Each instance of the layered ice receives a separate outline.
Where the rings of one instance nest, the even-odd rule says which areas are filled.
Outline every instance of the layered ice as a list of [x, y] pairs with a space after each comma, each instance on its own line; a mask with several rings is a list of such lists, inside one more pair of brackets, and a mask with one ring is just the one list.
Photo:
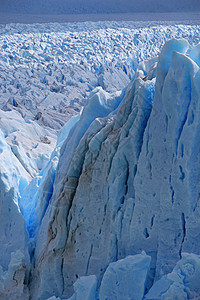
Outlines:
[[[120, 94], [109, 96], [100, 89], [96, 89], [92, 94], [79, 120], [71, 130], [61, 149], [61, 154], [55, 176], [53, 193], [41, 223], [36, 240], [34, 276], [31, 285], [31, 292], [34, 298], [45, 299], [53, 295], [65, 299], [73, 293], [73, 284], [79, 276], [96, 275], [99, 286], [109, 264], [130, 255], [139, 254], [143, 249], [151, 258], [150, 269], [146, 284], [147, 290], [165, 274], [170, 273], [186, 251], [199, 254], [199, 211], [200, 149], [199, 80], [200, 76], [198, 65], [186, 55], [188, 45], [186, 41], [174, 39], [166, 43], [158, 58], [142, 63], [136, 72], [138, 76], [130, 86]], [[174, 289], [175, 282], [170, 289]]]
[[0, 162], [1, 178], [2, 184], [6, 185], [5, 186], [5, 190], [8, 191], [13, 187], [15, 191], [15, 200], [17, 204], [20, 196], [20, 194], [28, 183], [30, 179], [29, 175], [20, 163], [16, 157], [11, 150], [10, 146], [7, 143], [4, 135], [1, 129], [0, 130], [0, 154], [1, 158]]

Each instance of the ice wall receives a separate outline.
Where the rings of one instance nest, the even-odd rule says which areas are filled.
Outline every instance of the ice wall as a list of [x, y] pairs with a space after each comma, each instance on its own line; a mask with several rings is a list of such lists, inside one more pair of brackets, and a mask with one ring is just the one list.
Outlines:
[[[200, 175], [199, 171], [200, 167], [199, 150], [200, 145], [199, 126], [199, 101], [200, 97], [198, 84], [199, 80], [199, 67], [186, 56], [182, 54], [186, 51], [186, 43], [183, 41], [177, 41], [173, 40], [165, 45], [161, 53], [157, 69], [157, 75], [156, 90], [151, 117], [150, 118], [145, 132], [142, 150], [139, 158], [138, 169], [134, 183], [135, 191], [135, 205], [130, 227], [129, 226], [130, 234], [128, 237], [131, 252], [133, 251], [137, 253], [141, 248], [147, 251], [152, 257], [152, 278], [158, 278], [162, 275], [170, 272], [175, 264], [182, 256], [182, 250], [199, 254], [198, 244], [199, 236], [194, 233], [199, 227], [198, 216], [199, 212], [199, 185]], [[126, 226], [122, 234], [127, 231]]]
[[[107, 94], [98, 89], [92, 94], [88, 105], [85, 109], [79, 122], [70, 134], [63, 146], [55, 180], [55, 189], [42, 223], [38, 237], [35, 255], [37, 269], [41, 268], [40, 278], [41, 284], [37, 291], [41, 300], [54, 294], [61, 296], [63, 291], [63, 298], [73, 291], [73, 283], [78, 276], [86, 275], [95, 273], [100, 278], [110, 262], [118, 259], [117, 241], [119, 232], [114, 230], [115, 222], [120, 218], [119, 206], [123, 206], [125, 199], [131, 204], [134, 191], [133, 188], [128, 189], [136, 173], [138, 157], [142, 146], [143, 135], [151, 110], [154, 93], [155, 77], [147, 81], [138, 78], [127, 90], [124, 97], [124, 93], [114, 98], [108, 98]], [[102, 117], [92, 122], [98, 116]], [[96, 246], [93, 237], [98, 242]], [[42, 264], [47, 259], [49, 263]], [[74, 269], [73, 263], [78, 264]], [[33, 281], [33, 294], [35, 290]], [[117, 108], [121, 100], [121, 106]], [[53, 282], [50, 286], [48, 281]], [[62, 183], [65, 177], [65, 184]], [[44, 241], [48, 242], [44, 246]], [[76, 217], [76, 208], [78, 213]], [[52, 248], [54, 253], [52, 257]], [[56, 279], [56, 285], [53, 284]]]
[[[108, 264], [130, 255], [139, 254], [143, 249], [151, 258], [150, 272], [146, 288], [149, 289], [153, 283], [163, 275], [172, 271], [178, 260], [182, 258], [183, 251], [199, 254], [199, 234], [200, 156], [200, 92], [199, 85], [200, 75], [199, 66], [185, 54], [188, 46], [186, 40], [171, 40], [163, 47], [156, 66], [157, 59], [139, 66], [137, 74], [140, 75], [125, 92], [125, 97], [108, 99], [100, 90], [95, 91], [81, 117], [63, 145], [54, 183], [54, 191], [43, 219], [36, 242], [34, 275], [31, 285], [31, 292], [34, 299], [45, 299], [52, 296], [67, 298], [73, 293], [73, 284], [79, 276], [96, 275], [98, 280], [98, 287]], [[198, 47], [193, 54], [198, 58]]]

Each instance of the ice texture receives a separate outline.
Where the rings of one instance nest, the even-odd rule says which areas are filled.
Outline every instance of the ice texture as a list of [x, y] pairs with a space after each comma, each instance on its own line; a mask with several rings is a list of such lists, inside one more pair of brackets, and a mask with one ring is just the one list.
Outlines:
[[170, 299], [197, 299], [200, 295], [200, 256], [194, 254], [182, 253], [182, 258], [176, 265], [171, 273], [163, 276], [161, 279], [156, 282], [145, 297], [145, 299], [163, 299], [161, 300]]
[[199, 73], [199, 67], [186, 56], [180, 53], [184, 53], [186, 46], [185, 42], [173, 41], [169, 41], [167, 46], [162, 49], [165, 50], [175, 43], [176, 47], [179, 47], [179, 53], [170, 51], [172, 55], [170, 61], [163, 70], [163, 60], [159, 61], [157, 68], [157, 75], [156, 88], [152, 111], [144, 136], [143, 145], [138, 164], [138, 171], [134, 182], [135, 190], [135, 206], [130, 228], [130, 244], [134, 244], [133, 248], [137, 251], [142, 247], [147, 253], [151, 253], [152, 257], [151, 276], [157, 278], [171, 271], [179, 258], [180, 260], [183, 250], [199, 254], [199, 250], [196, 246], [198, 237], [194, 233], [194, 228], [199, 227], [198, 216], [199, 180], [199, 153], [200, 139], [198, 131], [199, 125], [199, 88], [197, 84]]
[[1, 265], [0, 266], [0, 298], [3, 300], [15, 299], [28, 300], [29, 298], [29, 293], [28, 289], [26, 285], [24, 285], [28, 283], [27, 268], [27, 267], [23, 253], [19, 250], [15, 251], [17, 252], [12, 252], [11, 255], [11, 259], [7, 270], [3, 272]]
[[56, 131], [41, 126], [35, 121], [25, 121], [21, 114], [17, 111], [13, 110], [6, 111], [0, 110], [0, 127], [5, 137], [7, 143], [10, 147], [13, 154], [18, 161], [18, 163], [27, 175], [26, 176], [27, 181], [30, 182], [32, 178], [36, 176], [45, 166], [49, 162], [50, 155], [56, 145]]
[[114, 92], [126, 87], [133, 77], [138, 64], [142, 61], [157, 56], [161, 48], [168, 39], [185, 37], [193, 47], [199, 39], [199, 26], [183, 25], [160, 25], [149, 22], [145, 23], [127, 22], [84, 22], [86, 23], [62, 24], [34, 24], [30, 25], [16, 24], [0, 25], [0, 83], [1, 87], [0, 94], [0, 109], [5, 110], [17, 110], [27, 122], [36, 120], [39, 125], [44, 125], [51, 128], [59, 129], [75, 114], [85, 102], [91, 91], [97, 86], [101, 86], [106, 92]]
[[53, 193], [53, 188], [55, 177], [55, 173], [58, 163], [60, 155], [60, 150], [64, 141], [68, 136], [72, 127], [76, 124], [80, 118], [81, 113], [71, 118], [58, 133], [57, 144], [51, 155], [49, 160], [45, 167], [42, 170], [30, 183], [23, 191], [20, 198], [19, 204], [26, 223], [30, 238], [33, 238], [33, 242], [38, 230], [40, 224], [47, 208], [50, 200]]
[[[104, 275], [99, 289], [99, 293], [96, 292], [97, 282], [96, 277], [93, 275], [79, 278], [74, 284], [75, 294], [66, 300], [75, 300], [84, 299], [97, 300], [114, 299], [125, 300], [129, 299], [134, 300], [144, 299], [148, 300], [183, 299], [198, 299], [200, 294], [200, 256], [194, 254], [182, 253], [182, 257], [175, 266], [172, 272], [166, 275], [162, 276], [160, 280], [156, 281], [146, 295], [144, 295], [147, 275], [149, 270], [150, 262], [151, 258], [144, 253], [133, 256], [129, 256], [125, 258], [109, 264]], [[59, 300], [61, 299], [54, 296], [47, 300]]]
[[140, 254], [133, 256], [129, 256], [116, 262], [110, 263], [103, 277], [100, 288], [99, 297], [100, 300], [110, 299], [115, 299], [122, 300], [129, 299], [142, 300], [144, 295], [146, 280], [150, 264], [151, 257], [144, 254]]
[[198, 44], [191, 50], [190, 54], [190, 58], [199, 66], [200, 66], [200, 43]]
[[97, 292], [96, 293], [97, 285], [97, 279], [95, 275], [89, 275], [91, 276], [80, 277], [74, 284], [74, 288], [75, 292], [71, 298], [67, 300], [77, 300], [81, 299], [90, 300], [95, 300]]
[[24, 219], [19, 210], [18, 202], [20, 195], [20, 188], [23, 189], [27, 184], [27, 175], [13, 154], [9, 146], [6, 142], [5, 137], [0, 129], [0, 210], [1, 214], [0, 221], [0, 295], [1, 300], [16, 299], [28, 299], [28, 292], [23, 284], [27, 280], [30, 267], [30, 261], [28, 249], [28, 244], [29, 242]]

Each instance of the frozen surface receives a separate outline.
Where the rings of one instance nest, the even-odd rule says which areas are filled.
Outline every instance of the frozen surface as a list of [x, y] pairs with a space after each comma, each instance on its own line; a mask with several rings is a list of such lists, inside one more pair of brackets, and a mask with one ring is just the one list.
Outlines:
[[20, 163], [11, 150], [10, 146], [7, 143], [4, 135], [1, 129], [0, 130], [0, 158], [1, 156], [0, 163], [0, 171], [1, 169], [0, 177], [2, 182], [5, 186], [5, 190], [8, 191], [12, 188], [14, 188], [15, 198], [17, 204], [20, 196], [20, 192], [22, 192], [25, 187], [30, 179], [29, 175]]
[[10, 109], [19, 111], [26, 121], [35, 120], [40, 124], [56, 129], [60, 129], [71, 116], [76, 114], [93, 88], [100, 85], [108, 92], [112, 92], [125, 88], [132, 78], [139, 62], [157, 55], [166, 40], [173, 37], [179, 38], [183, 37], [188, 39], [191, 46], [198, 42], [199, 32], [199, 26], [181, 25], [156, 25], [152, 23], [120, 22], [101, 22], [95, 23], [88, 22], [84, 23], [64, 24], [37, 24], [29, 25], [15, 24], [0, 25], [0, 84], [1, 88], [0, 95], [0, 108], [4, 110]]
[[28, 234], [25, 227], [25, 222], [23, 217], [19, 210], [18, 205], [20, 194], [24, 188], [28, 183], [28, 178], [29, 176], [24, 170], [12, 152], [10, 147], [9, 147], [1, 130], [0, 131], [0, 210], [1, 214], [0, 221], [0, 277], [0, 297], [2, 300], [13, 299], [28, 299], [28, 291], [24, 288], [24, 283], [27, 279], [28, 271], [30, 267], [30, 262], [28, 250]]
[[7, 270], [3, 272], [1, 265], [0, 266], [0, 296], [2, 300], [15, 299], [28, 300], [29, 298], [29, 293], [28, 288], [24, 286], [25, 281], [27, 283], [28, 278], [27, 275], [27, 266], [25, 258], [23, 254], [20, 250], [16, 250], [18, 251], [12, 253], [10, 262], [8, 266], [8, 270]]
[[[124, 88], [133, 80], [138, 63], [144, 60], [157, 56], [165, 41], [172, 37], [181, 38], [187, 38], [191, 47], [199, 42], [199, 25], [170, 25], [148, 22], [128, 22], [96, 22], [53, 24], [34, 24], [30, 25], [16, 24], [0, 25], [0, 102], [1, 116], [0, 126], [6, 137], [7, 142], [15, 155], [31, 177], [35, 177], [47, 163], [56, 143], [55, 133], [61, 129], [68, 120], [78, 112], [85, 103], [91, 92], [95, 87], [100, 86], [107, 92], [115, 92]], [[191, 57], [196, 61], [198, 57], [198, 45]]]
[[59, 159], [60, 155], [60, 150], [64, 141], [68, 136], [72, 127], [76, 124], [80, 118], [81, 112], [77, 116], [73, 116], [63, 127], [58, 133], [58, 137], [56, 146], [52, 153], [50, 158], [48, 162], [42, 170], [30, 183], [23, 191], [21, 195], [19, 203], [22, 213], [24, 217], [29, 234], [32, 239], [36, 234], [50, 200], [53, 193], [53, 188], [55, 177], [55, 173]]
[[26, 122], [23, 118], [20, 113], [14, 110], [4, 111], [0, 110], [0, 127], [5, 137], [6, 142], [10, 147], [13, 154], [24, 171], [24, 173], [27, 173], [27, 180], [28, 182], [40, 172], [45, 166], [49, 160], [51, 153], [55, 147], [56, 143], [56, 131], [49, 128], [42, 127], [35, 121], [30, 120]]
[[[138, 164], [138, 171], [134, 182], [135, 190], [135, 206], [130, 228], [130, 243], [138, 246], [132, 246], [137, 252], [141, 247], [153, 254], [151, 275], [157, 278], [171, 271], [178, 259], [180, 259], [183, 251], [193, 252], [198, 254], [199, 250], [197, 246], [198, 242], [199, 236], [193, 233], [197, 230], [199, 223], [198, 218], [199, 180], [200, 180], [199, 165], [200, 161], [199, 156], [200, 137], [198, 132], [199, 124], [199, 83], [199, 67], [185, 55], [181, 54], [186, 51], [186, 41], [172, 41], [165, 45], [161, 54], [157, 69], [157, 75], [156, 88], [151, 117], [148, 122], [144, 137], [143, 145]], [[169, 59], [166, 55], [166, 51], [172, 53], [170, 64], [168, 63]], [[171, 45], [175, 51], [173, 53]]]
[[74, 284], [74, 290], [75, 292], [72, 297], [67, 300], [77, 300], [81, 299], [90, 300], [95, 300], [96, 298], [97, 280], [96, 276], [94, 275], [90, 275], [92, 276], [87, 276], [79, 278]]
[[[146, 295], [144, 295], [146, 280], [148, 273], [151, 258], [144, 253], [133, 256], [129, 256], [124, 259], [109, 264], [109, 265], [104, 275], [99, 289], [99, 293], [96, 292], [97, 279], [94, 275], [82, 277], [75, 282], [74, 287], [76, 291], [68, 300], [79, 300], [84, 299], [97, 300], [114, 299], [125, 300], [129, 299], [133, 300], [146, 299], [151, 300], [188, 299], [199, 299], [200, 291], [200, 256], [194, 254], [182, 253], [182, 258], [177, 263], [172, 272], [166, 275], [162, 276], [162, 278], [154, 283], [152, 287]], [[61, 299], [54, 296], [47, 300], [59, 300]]]
[[110, 263], [103, 277], [101, 284], [99, 295], [100, 300], [119, 299], [117, 300], [133, 299], [142, 300], [144, 294], [146, 281], [149, 269], [150, 263], [151, 258], [144, 253], [133, 256], [129, 256], [124, 259], [120, 260], [116, 262]]
[[[94, 292], [95, 281], [86, 276], [95, 275], [99, 286], [109, 264], [139, 253], [143, 250], [152, 258], [146, 284], [147, 291], [155, 283], [151, 291], [158, 293], [156, 282], [160, 279], [163, 286], [170, 284], [165, 291], [167, 298], [177, 291], [188, 297], [199, 293], [196, 279], [182, 282], [178, 287], [175, 278], [184, 259], [192, 260], [189, 270], [198, 270], [200, 211], [199, 205], [200, 185], [200, 115], [199, 26], [175, 25], [163, 25], [143, 27], [139, 24], [128, 22], [88, 23], [83, 24], [8, 25], [0, 27], [0, 89], [0, 208], [1, 212], [0, 225], [0, 298], [7, 299], [28, 297], [27, 282], [33, 299], [45, 300], [53, 296], [66, 299], [72, 295], [75, 287], [75, 296], [86, 288], [86, 293]], [[29, 278], [29, 249], [31, 254], [32, 272]], [[171, 37], [185, 38], [189, 41], [173, 39], [164, 44]], [[84, 103], [82, 114], [76, 115]], [[12, 289], [14, 277], [18, 283]], [[25, 227], [25, 221], [29, 232], [30, 242]], [[182, 252], [195, 253], [189, 256]]]
[[176, 265], [171, 273], [164, 276], [158, 281], [155, 283], [146, 296], [145, 299], [164, 299], [162, 300], [169, 299], [198, 299], [200, 295], [200, 256], [193, 254], [183, 253], [182, 258]]

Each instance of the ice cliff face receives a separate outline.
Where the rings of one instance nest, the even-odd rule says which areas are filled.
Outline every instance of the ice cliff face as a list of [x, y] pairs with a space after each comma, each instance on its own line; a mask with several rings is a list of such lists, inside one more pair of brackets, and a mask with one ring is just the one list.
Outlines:
[[[153, 110], [146, 129], [143, 141], [143, 145], [138, 164], [138, 171], [134, 182], [135, 190], [135, 204], [133, 216], [131, 221], [129, 241], [130, 249], [134, 243], [133, 249], [137, 252], [141, 248], [146, 250], [153, 257], [152, 266], [152, 276], [155, 270], [156, 279], [163, 274], [169, 272], [179, 258], [181, 258], [183, 250], [191, 252], [199, 253], [198, 244], [199, 237], [197, 233], [199, 225], [198, 219], [199, 209], [199, 186], [200, 174], [199, 169], [200, 159], [199, 155], [200, 151], [199, 120], [199, 67], [195, 64], [187, 57], [180, 53], [184, 53], [186, 49], [186, 43], [173, 41], [165, 45], [160, 56], [157, 72], [156, 92], [154, 99]], [[171, 52], [176, 49], [178, 52]]]
[[[31, 255], [32, 267], [29, 283], [31, 299], [47, 299], [53, 296], [65, 299], [69, 297], [75, 292], [71, 299], [112, 299], [112, 295], [118, 299], [142, 299], [146, 288], [146, 299], [169, 299], [173, 295], [182, 296], [182, 299], [191, 299], [200, 295], [200, 281], [199, 277], [200, 255], [199, 245], [200, 211], [199, 203], [200, 187], [200, 97], [199, 45], [192, 50], [189, 57], [186, 53], [189, 44], [184, 40], [171, 40], [165, 44], [159, 56], [149, 61], [140, 64], [136, 72], [136, 79], [123, 92], [108, 94], [98, 87], [91, 93], [88, 103], [79, 117], [67, 125], [60, 134], [59, 141], [49, 163], [40, 175], [25, 188], [19, 200], [30, 235], [34, 242]], [[9, 255], [4, 273], [0, 272], [2, 279], [13, 270], [16, 261], [23, 266], [23, 252], [25, 257], [28, 245], [25, 241], [25, 229], [21, 231], [22, 246], [14, 247], [22, 251]], [[6, 194], [6, 182], [1, 190], [3, 202]], [[3, 219], [2, 229], [6, 232], [9, 222]], [[16, 209], [15, 218], [23, 221], [22, 216]], [[0, 289], [7, 296], [5, 283]], [[13, 246], [16, 240], [11, 234], [10, 242]], [[14, 206], [15, 197], [11, 195], [10, 200]], [[8, 189], [11, 194], [10, 187], [18, 185], [11, 183]], [[3, 242], [2, 249], [7, 246]]]
[[[73, 292], [72, 286], [77, 277], [96, 274], [98, 281], [98, 286], [109, 263], [133, 254], [137, 254], [144, 250], [152, 258], [146, 287], [149, 289], [153, 282], [165, 274], [171, 272], [178, 260], [182, 259], [182, 250], [199, 254], [199, 234], [200, 156], [200, 120], [199, 107], [200, 92], [199, 85], [200, 75], [199, 66], [186, 55], [188, 44], [183, 40], [170, 40], [163, 48], [159, 57], [140, 65], [137, 72], [138, 76], [132, 85], [116, 98], [110, 98], [100, 90], [96, 90], [91, 96], [91, 100], [85, 109], [79, 121], [71, 131], [61, 150], [61, 155], [56, 172], [52, 196], [42, 221], [36, 241], [35, 262], [31, 287], [31, 292], [34, 299], [45, 299], [53, 295], [66, 298]], [[198, 64], [199, 55], [198, 46], [190, 54]], [[187, 297], [192, 298], [192, 289]]]

